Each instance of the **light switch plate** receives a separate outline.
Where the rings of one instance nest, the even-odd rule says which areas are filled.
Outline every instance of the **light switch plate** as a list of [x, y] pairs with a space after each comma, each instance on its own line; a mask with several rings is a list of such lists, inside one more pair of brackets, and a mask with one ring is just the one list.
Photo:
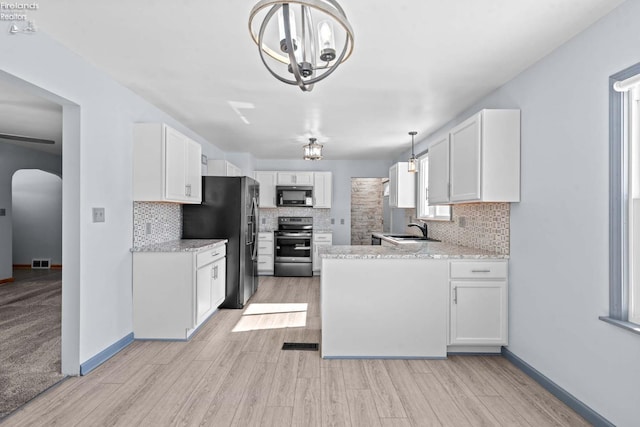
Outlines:
[[101, 222], [105, 222], [105, 208], [92, 208], [92, 214], [93, 222], [96, 223]]

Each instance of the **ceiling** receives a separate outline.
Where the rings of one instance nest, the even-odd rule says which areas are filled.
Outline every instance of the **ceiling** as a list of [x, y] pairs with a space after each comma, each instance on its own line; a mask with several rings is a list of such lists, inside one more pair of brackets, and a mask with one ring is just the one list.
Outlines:
[[[620, 4], [622, 0], [395, 0], [339, 0], [355, 31], [355, 48], [352, 57], [309, 93], [275, 80], [264, 67], [248, 31], [248, 15], [256, 0], [201, 0], [169, 1], [154, 0], [91, 2], [84, 0], [56, 0], [55, 5], [47, 1], [29, 16], [37, 22], [39, 30], [47, 33], [226, 152], [250, 152], [257, 158], [300, 159], [303, 145], [312, 136], [325, 145], [325, 159], [392, 159], [411, 147], [408, 131], [417, 130], [416, 143], [485, 95], [506, 82]], [[15, 100], [20, 111], [23, 100]]]
[[43, 151], [57, 155], [61, 154], [62, 132], [62, 107], [56, 104], [22, 90], [0, 79], [0, 133], [25, 136], [53, 140], [56, 144], [46, 144], [30, 142], [21, 142], [0, 138], [0, 144], [11, 144]]

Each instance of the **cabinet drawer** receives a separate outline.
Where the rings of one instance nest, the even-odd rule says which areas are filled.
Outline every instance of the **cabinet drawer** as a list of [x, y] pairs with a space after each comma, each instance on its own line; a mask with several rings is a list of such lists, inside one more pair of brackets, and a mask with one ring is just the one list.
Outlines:
[[214, 248], [202, 251], [197, 254], [196, 262], [197, 268], [199, 268], [214, 261], [226, 256], [226, 245], [222, 245]]
[[450, 262], [450, 277], [453, 278], [489, 279], [498, 278], [507, 278], [507, 261], [486, 261], [468, 262]]
[[259, 255], [258, 258], [258, 263], [257, 267], [259, 271], [270, 271], [274, 269], [274, 265], [273, 256], [269, 255]]
[[314, 234], [313, 237], [313, 241], [316, 242], [332, 242], [332, 234], [322, 233], [318, 233], [320, 234]]
[[269, 255], [273, 254], [273, 249], [274, 249], [272, 241], [259, 241], [258, 244], [258, 252], [259, 256], [262, 255]]
[[259, 232], [258, 235], [258, 240], [259, 242], [268, 241], [273, 242], [273, 233], [271, 232]]

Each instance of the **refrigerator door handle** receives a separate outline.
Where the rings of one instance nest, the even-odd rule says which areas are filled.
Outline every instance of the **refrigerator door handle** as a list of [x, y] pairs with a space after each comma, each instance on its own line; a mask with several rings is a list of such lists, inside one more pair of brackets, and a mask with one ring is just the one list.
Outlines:
[[253, 245], [252, 250], [252, 261], [257, 261], [257, 243], [256, 245], [257, 229], [257, 201], [255, 197], [253, 197], [252, 202], [252, 210], [251, 215], [252, 219], [251, 226], [251, 244]]

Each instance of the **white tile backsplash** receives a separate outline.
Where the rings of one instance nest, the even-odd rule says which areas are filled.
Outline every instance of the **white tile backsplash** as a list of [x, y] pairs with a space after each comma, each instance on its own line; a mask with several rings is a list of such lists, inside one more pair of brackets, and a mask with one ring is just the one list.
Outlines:
[[260, 216], [259, 225], [259, 231], [272, 231], [277, 229], [278, 225], [277, 221], [279, 216], [289, 216], [310, 217], [314, 217], [313, 226], [315, 230], [328, 230], [332, 229], [330, 221], [331, 209], [320, 209], [297, 207], [281, 207], [273, 209], [271, 208], [267, 209], [263, 208], [259, 211]]
[[133, 247], [139, 247], [151, 244], [163, 243], [167, 241], [180, 239], [182, 234], [182, 214], [181, 205], [176, 203], [146, 202], [134, 202], [133, 217], [134, 230]]

